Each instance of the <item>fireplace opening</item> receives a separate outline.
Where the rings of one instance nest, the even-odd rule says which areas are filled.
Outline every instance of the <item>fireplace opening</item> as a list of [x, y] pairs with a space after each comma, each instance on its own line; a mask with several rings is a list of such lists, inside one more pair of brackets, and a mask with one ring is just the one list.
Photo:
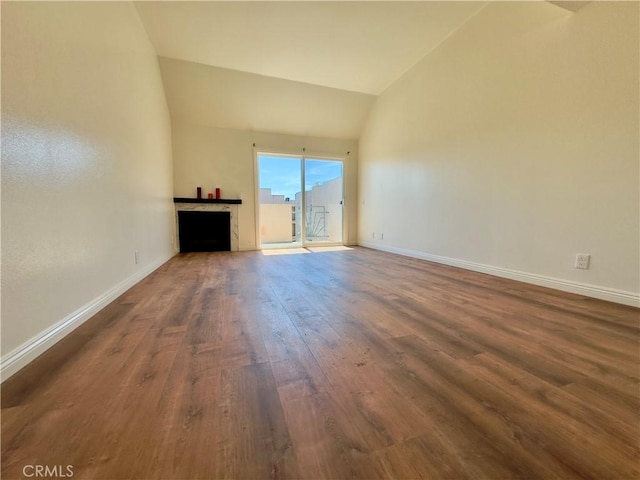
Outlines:
[[178, 211], [178, 229], [180, 252], [200, 252], [223, 251], [231, 251], [231, 241], [230, 212]]

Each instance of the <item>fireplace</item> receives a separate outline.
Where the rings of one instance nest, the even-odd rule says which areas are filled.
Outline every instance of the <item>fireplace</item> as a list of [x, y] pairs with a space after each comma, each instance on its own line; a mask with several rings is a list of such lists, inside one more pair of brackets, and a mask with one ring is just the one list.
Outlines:
[[[239, 251], [239, 208], [242, 203], [241, 199], [198, 199], [179, 197], [174, 197], [176, 229], [180, 238], [180, 214], [184, 212], [187, 213], [193, 212], [210, 213], [223, 213], [227, 214], [226, 223], [230, 225], [230, 233], [231, 237], [230, 244], [230, 248], [231, 252]], [[180, 251], [187, 251], [182, 249], [182, 245], [180, 245]], [[226, 247], [227, 252], [230, 249]]]
[[231, 251], [231, 214], [227, 211], [178, 211], [178, 229], [180, 252], [200, 252], [223, 251]]

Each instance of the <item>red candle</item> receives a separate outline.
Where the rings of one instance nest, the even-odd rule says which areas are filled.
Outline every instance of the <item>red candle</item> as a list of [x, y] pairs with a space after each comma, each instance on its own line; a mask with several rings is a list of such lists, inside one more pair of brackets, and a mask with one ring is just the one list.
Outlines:
[[220, 199], [221, 197], [221, 192], [220, 188], [216, 188], [215, 190], [216, 194], [216, 199]]
[[197, 199], [201, 199], [202, 197], [202, 189], [201, 187], [197, 187]]
[[213, 199], [214, 197], [213, 198], [213, 193], [208, 193], [208, 199]]

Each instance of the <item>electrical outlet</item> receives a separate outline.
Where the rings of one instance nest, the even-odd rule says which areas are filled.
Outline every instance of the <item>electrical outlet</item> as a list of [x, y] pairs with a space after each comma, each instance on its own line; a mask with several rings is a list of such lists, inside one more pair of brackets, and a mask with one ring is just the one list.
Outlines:
[[384, 236], [384, 235], [382, 232], [380, 235], [380, 239], [383, 240]]
[[575, 268], [580, 269], [585, 269], [585, 270], [589, 269], [590, 263], [590, 254], [583, 254], [578, 253], [576, 256], [575, 264]]
[[135, 264], [138, 264], [139, 262], [139, 251], [135, 250], [137, 251], [134, 251], [134, 256]]

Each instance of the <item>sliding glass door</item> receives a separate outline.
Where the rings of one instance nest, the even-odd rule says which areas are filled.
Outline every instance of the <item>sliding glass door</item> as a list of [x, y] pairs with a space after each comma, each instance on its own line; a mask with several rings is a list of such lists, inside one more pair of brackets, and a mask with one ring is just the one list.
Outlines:
[[341, 244], [343, 240], [343, 161], [332, 159], [310, 158], [301, 156], [259, 153], [257, 157], [259, 186], [259, 222], [260, 244], [262, 248], [284, 247], [325, 244]]

